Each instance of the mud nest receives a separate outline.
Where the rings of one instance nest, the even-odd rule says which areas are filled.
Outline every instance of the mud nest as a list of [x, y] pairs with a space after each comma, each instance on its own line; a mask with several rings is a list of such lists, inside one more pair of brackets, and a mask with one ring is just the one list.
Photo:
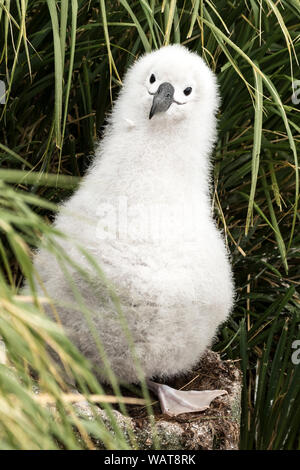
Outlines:
[[[187, 450], [238, 449], [240, 425], [241, 372], [233, 361], [222, 361], [217, 353], [208, 350], [203, 356], [197, 367], [188, 373], [164, 383], [177, 389], [194, 390], [225, 389], [229, 394], [217, 398], [212, 402], [209, 409], [199, 412], [182, 414], [176, 417], [172, 417], [162, 414], [159, 404], [153, 395], [153, 409], [157, 435], [160, 449], [173, 450], [183, 449]], [[114, 412], [117, 422], [129, 441], [128, 428], [133, 431], [139, 449], [155, 449], [155, 443], [152, 427], [145, 406], [127, 405], [128, 415], [126, 418], [116, 407]], [[110, 429], [110, 423], [104, 411], [99, 408], [99, 413]], [[124, 396], [136, 396], [132, 390], [122, 389]], [[88, 414], [88, 409], [84, 410], [80, 405], [81, 413]], [[100, 441], [96, 442], [98, 449], [103, 448]]]

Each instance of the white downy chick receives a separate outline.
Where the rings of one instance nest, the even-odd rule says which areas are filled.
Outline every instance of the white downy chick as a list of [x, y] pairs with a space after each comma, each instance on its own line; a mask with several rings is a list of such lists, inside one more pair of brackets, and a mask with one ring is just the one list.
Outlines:
[[[231, 269], [224, 241], [213, 220], [210, 193], [210, 158], [216, 138], [216, 114], [219, 103], [216, 77], [199, 56], [178, 45], [171, 45], [143, 56], [127, 71], [123, 87], [115, 104], [103, 139], [96, 151], [94, 161], [79, 188], [64, 204], [54, 223], [55, 227], [78, 242], [95, 258], [114, 287], [135, 346], [135, 354], [147, 378], [167, 378], [186, 372], [196, 364], [205, 350], [211, 343], [220, 324], [226, 320], [232, 308], [234, 291]], [[104, 283], [94, 274], [92, 286], [75, 270], [69, 269], [73, 280], [92, 314], [93, 321], [114, 372], [120, 381], [138, 383], [138, 377], [126, 335]], [[59, 316], [70, 338], [93, 364], [101, 366], [99, 352], [80, 308], [70, 308], [76, 303], [73, 292], [55, 257], [42, 248], [34, 257], [34, 265], [49, 295], [60, 304], [58, 308]], [[174, 389], [149, 381], [149, 387], [159, 395], [164, 412], [171, 414], [205, 409], [213, 398], [225, 392], [212, 390], [207, 402], [207, 392], [187, 392], [183, 400]], [[72, 259], [91, 271], [88, 263], [71, 240], [57, 240]], [[105, 381], [105, 375], [100, 373], [100, 379]]]

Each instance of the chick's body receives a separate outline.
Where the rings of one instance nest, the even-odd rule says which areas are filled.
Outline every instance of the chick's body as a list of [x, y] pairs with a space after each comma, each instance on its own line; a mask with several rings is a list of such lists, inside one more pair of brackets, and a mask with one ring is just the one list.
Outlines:
[[[197, 362], [206, 347], [210, 345], [218, 327], [227, 317], [232, 307], [233, 289], [231, 270], [224, 242], [212, 218], [209, 190], [209, 158], [215, 138], [215, 114], [218, 102], [215, 78], [199, 57], [178, 46], [169, 46], [142, 58], [130, 70], [126, 76], [123, 89], [116, 103], [105, 135], [96, 153], [94, 162], [78, 190], [64, 205], [55, 222], [57, 228], [77, 241], [96, 259], [113, 286], [119, 298], [122, 312], [135, 345], [135, 353], [147, 378], [166, 377], [185, 372]], [[119, 379], [137, 383], [138, 379], [127, 337], [114, 304], [103, 282], [95, 274], [92, 283], [87, 282], [74, 268], [70, 273], [92, 315], [98, 333], [113, 370]], [[58, 307], [60, 317], [70, 338], [94, 364], [101, 365], [99, 353], [84, 316], [79, 308], [72, 308], [66, 304], [74, 302], [74, 295], [65, 275], [54, 258], [42, 248], [35, 257], [35, 266], [49, 295], [58, 302], [63, 299], [64, 304]], [[152, 95], [159, 84], [166, 81], [174, 86], [176, 101], [164, 113], [160, 112], [149, 120]], [[72, 240], [58, 240], [71, 258], [89, 270], [88, 263]], [[181, 91], [189, 86], [193, 88], [194, 95], [187, 100]], [[173, 68], [176, 62], [182, 65], [181, 73]], [[149, 86], [149, 76], [155, 74], [155, 82]]]

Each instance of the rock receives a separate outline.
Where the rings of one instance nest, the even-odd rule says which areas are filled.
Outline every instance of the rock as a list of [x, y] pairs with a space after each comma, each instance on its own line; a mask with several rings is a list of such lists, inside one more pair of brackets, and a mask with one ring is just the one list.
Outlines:
[[[156, 431], [160, 449], [171, 450], [185, 450], [238, 449], [240, 427], [241, 373], [232, 361], [222, 361], [217, 353], [211, 351], [207, 351], [196, 368], [185, 376], [169, 381], [168, 385], [178, 388], [199, 390], [212, 389], [225, 389], [229, 394], [217, 398], [213, 401], [209, 409], [202, 412], [182, 414], [174, 418], [161, 414], [160, 407], [156, 403], [153, 407]], [[144, 406], [134, 406], [127, 406], [129, 417], [126, 417], [116, 410], [113, 412], [119, 425], [129, 442], [128, 428], [132, 429], [139, 449], [155, 449], [152, 426]], [[88, 402], [81, 402], [77, 409], [79, 414], [91, 419], [92, 414]], [[111, 431], [110, 421], [103, 409], [97, 408], [99, 414]], [[98, 440], [95, 444], [97, 448], [104, 448]]]

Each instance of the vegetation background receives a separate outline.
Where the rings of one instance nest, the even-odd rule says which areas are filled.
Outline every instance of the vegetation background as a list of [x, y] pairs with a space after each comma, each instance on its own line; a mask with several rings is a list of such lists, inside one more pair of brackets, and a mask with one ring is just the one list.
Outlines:
[[[82, 391], [87, 394], [102, 394], [103, 390], [93, 377], [86, 362], [68, 341], [60, 328], [45, 318], [42, 301], [37, 299], [33, 290], [34, 306], [19, 291], [23, 276], [32, 279], [30, 252], [43, 238], [50, 249], [67, 262], [67, 255], [60, 252], [52, 239], [54, 230], [49, 223], [58, 203], [71, 193], [88, 166], [97, 139], [101, 136], [106, 114], [120, 88], [124, 71], [140, 54], [170, 43], [181, 43], [200, 54], [217, 74], [223, 103], [219, 114], [219, 137], [215, 152], [213, 205], [219, 226], [223, 229], [231, 252], [237, 288], [237, 299], [233, 315], [221, 329], [214, 349], [220, 352], [222, 357], [237, 360], [243, 372], [241, 449], [300, 449], [300, 372], [295, 340], [299, 339], [299, 245], [298, 214], [299, 184], [297, 151], [300, 137], [297, 91], [292, 102], [293, 80], [300, 79], [298, 56], [300, 49], [300, 5], [298, 0], [183, 0], [142, 0], [129, 2], [125, 0], [0, 0], [0, 79], [6, 83], [5, 104], [0, 105], [0, 334], [6, 346], [7, 360], [0, 367], [0, 449], [94, 448], [89, 435], [102, 439], [107, 448], [134, 448], [134, 442], [128, 443], [111, 417], [115, 433], [109, 432], [99, 418], [91, 421], [76, 417], [73, 406], [65, 402], [62, 380], [54, 369], [45, 347], [49, 343], [76, 376]], [[51, 419], [49, 410], [33, 393], [37, 383], [30, 372], [31, 368], [39, 372], [39, 387], [56, 405], [58, 419]], [[103, 404], [111, 415], [111, 404]], [[115, 395], [121, 394], [114, 384]]]

